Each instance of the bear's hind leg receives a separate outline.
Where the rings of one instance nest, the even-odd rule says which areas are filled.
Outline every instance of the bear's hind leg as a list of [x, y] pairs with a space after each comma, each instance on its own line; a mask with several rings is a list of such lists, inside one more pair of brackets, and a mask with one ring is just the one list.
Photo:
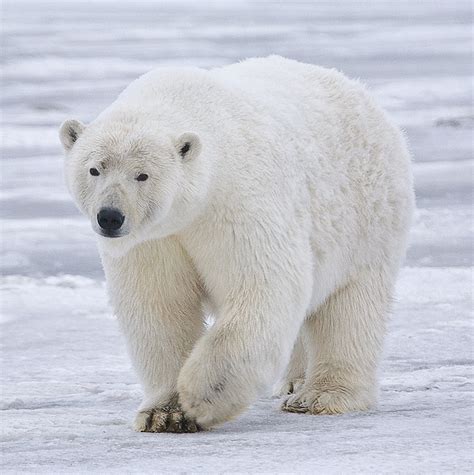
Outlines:
[[292, 395], [284, 402], [282, 409], [291, 412], [307, 412], [313, 414], [335, 414], [369, 409], [374, 405], [376, 398], [376, 377], [377, 365], [381, 351], [385, 329], [385, 321], [392, 290], [392, 277], [383, 269], [369, 269], [360, 273], [356, 279], [337, 291], [304, 323], [303, 336], [308, 356], [308, 363], [305, 384], [296, 394]]

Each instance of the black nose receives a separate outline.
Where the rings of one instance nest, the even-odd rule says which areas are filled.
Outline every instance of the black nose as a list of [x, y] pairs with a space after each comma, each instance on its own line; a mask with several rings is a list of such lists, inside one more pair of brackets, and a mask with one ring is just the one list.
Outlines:
[[112, 231], [117, 231], [122, 225], [124, 221], [125, 217], [119, 210], [112, 208], [102, 208], [97, 215], [97, 220], [100, 227], [104, 230], [109, 232]]

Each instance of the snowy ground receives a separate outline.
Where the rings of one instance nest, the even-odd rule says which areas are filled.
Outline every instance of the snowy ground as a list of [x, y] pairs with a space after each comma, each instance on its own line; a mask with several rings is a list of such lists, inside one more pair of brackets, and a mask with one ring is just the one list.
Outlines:
[[[41, 1], [6, 0], [2, 14], [2, 190], [0, 194], [2, 290], [2, 398], [0, 415], [2, 428], [2, 473], [255, 472], [397, 473], [472, 472], [472, 355], [472, 144], [470, 3], [413, 1], [333, 2], [276, 1], [186, 2]], [[56, 132], [58, 124], [70, 115], [87, 121], [109, 103], [130, 80], [157, 64], [195, 64], [208, 67], [270, 52], [334, 67], [361, 78], [407, 131], [414, 155], [418, 210], [406, 267], [402, 270], [382, 368], [380, 406], [372, 413], [315, 417], [278, 412], [278, 401], [263, 398], [237, 420], [210, 432], [193, 435], [135, 434], [128, 425], [140, 400], [140, 391], [106, 300], [102, 275], [89, 224], [74, 210], [63, 184], [61, 154]]]

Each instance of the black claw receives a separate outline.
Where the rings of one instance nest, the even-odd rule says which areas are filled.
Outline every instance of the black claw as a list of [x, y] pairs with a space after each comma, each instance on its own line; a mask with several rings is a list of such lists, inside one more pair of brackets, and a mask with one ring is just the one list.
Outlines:
[[167, 432], [178, 433], [184, 432], [183, 431], [183, 417], [181, 413], [177, 412], [172, 412], [168, 417]]
[[188, 433], [194, 433], [199, 431], [198, 425], [193, 421], [188, 419], [185, 419], [184, 424], [184, 431]]
[[[161, 433], [166, 432], [169, 421], [170, 416], [169, 413], [165, 413], [166, 416], [164, 420], [161, 424], [157, 425], [153, 431], [153, 432], [157, 433]], [[155, 411], [155, 413], [157, 412], [161, 413], [165, 411], [159, 410], [157, 411]]]

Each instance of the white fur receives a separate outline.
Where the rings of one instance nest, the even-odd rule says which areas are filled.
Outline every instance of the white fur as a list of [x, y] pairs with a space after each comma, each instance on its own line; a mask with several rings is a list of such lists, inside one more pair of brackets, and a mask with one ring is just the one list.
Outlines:
[[[136, 422], [137, 430], [186, 430], [185, 423], [170, 424], [168, 412], [195, 421], [202, 427], [210, 427], [238, 415], [277, 377], [287, 364], [298, 336], [298, 341], [285, 383], [286, 391], [298, 389], [283, 405], [285, 410], [314, 413], [336, 413], [370, 408], [375, 402], [376, 370], [384, 334], [384, 324], [398, 268], [403, 257], [414, 203], [409, 155], [402, 135], [360, 85], [337, 72], [273, 56], [206, 71], [192, 68], [156, 69], [136, 80], [89, 126], [69, 121], [61, 127], [61, 138], [67, 152], [67, 179], [73, 197], [97, 231], [96, 214], [103, 205], [119, 208], [126, 217], [121, 238], [98, 238], [111, 299], [128, 341], [130, 352], [146, 394]], [[203, 314], [204, 302], [211, 303], [217, 322], [205, 332]], [[190, 151], [182, 158], [180, 151], [184, 142], [190, 141]], [[140, 172], [150, 176], [144, 183], [134, 180]], [[90, 167], [101, 168], [97, 178], [88, 173]]]

